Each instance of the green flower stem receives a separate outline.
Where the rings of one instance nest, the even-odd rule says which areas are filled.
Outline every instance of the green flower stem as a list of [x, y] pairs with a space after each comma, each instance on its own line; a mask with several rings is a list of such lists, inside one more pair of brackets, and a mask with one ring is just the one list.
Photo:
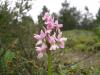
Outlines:
[[51, 64], [52, 60], [52, 56], [50, 50], [48, 53], [48, 75], [52, 75], [52, 62]]

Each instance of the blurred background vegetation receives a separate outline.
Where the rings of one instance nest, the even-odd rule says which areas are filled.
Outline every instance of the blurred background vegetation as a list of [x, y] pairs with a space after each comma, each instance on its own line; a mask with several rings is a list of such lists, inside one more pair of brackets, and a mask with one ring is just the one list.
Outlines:
[[[46, 11], [50, 12], [50, 11], [45, 5], [42, 10], [41, 8], [42, 12], [38, 15], [38, 23], [35, 23], [31, 16], [27, 16], [27, 12], [31, 10], [31, 6], [33, 5], [30, 5], [28, 0], [24, 1], [25, 0], [17, 0], [16, 5], [13, 9], [9, 8], [10, 5], [8, 0], [4, 2], [0, 1], [0, 75], [47, 75], [47, 64], [46, 60], [47, 58], [46, 56], [43, 58], [39, 60], [37, 59], [37, 55], [35, 51], [35, 42], [36, 42], [33, 37], [33, 34], [36, 33], [40, 30], [44, 23], [42, 19], [43, 16]], [[68, 38], [68, 39], [65, 45], [66, 48], [61, 50], [58, 50], [53, 53], [52, 52], [53, 58], [52, 62], [53, 68], [52, 66], [53, 74], [54, 75], [100, 75], [100, 9], [99, 9], [97, 14], [96, 15], [96, 19], [94, 19], [92, 14], [89, 11], [88, 7], [85, 7], [86, 14], [82, 15], [81, 12], [76, 9], [76, 7], [70, 7], [70, 5], [66, 0], [62, 3], [62, 7], [60, 10], [59, 15], [54, 12], [52, 15], [54, 18], [59, 20], [59, 23], [61, 23], [65, 26], [62, 28], [63, 34], [64, 36]]]

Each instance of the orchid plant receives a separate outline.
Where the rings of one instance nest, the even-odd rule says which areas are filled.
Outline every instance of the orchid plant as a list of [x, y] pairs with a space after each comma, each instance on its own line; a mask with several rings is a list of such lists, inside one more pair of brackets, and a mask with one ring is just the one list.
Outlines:
[[37, 58], [41, 59], [39, 58], [42, 58], [45, 53], [49, 54], [48, 55], [48, 75], [51, 75], [51, 51], [56, 50], [60, 48], [64, 48], [65, 42], [67, 39], [68, 38], [62, 37], [62, 33], [60, 29], [61, 27], [62, 29], [63, 25], [58, 23], [58, 20], [54, 20], [54, 18], [47, 12], [46, 12], [43, 17], [43, 18], [45, 25], [44, 25], [42, 30], [41, 30], [39, 34], [34, 34], [34, 37], [37, 41], [35, 49], [36, 48], [37, 55], [38, 53]]

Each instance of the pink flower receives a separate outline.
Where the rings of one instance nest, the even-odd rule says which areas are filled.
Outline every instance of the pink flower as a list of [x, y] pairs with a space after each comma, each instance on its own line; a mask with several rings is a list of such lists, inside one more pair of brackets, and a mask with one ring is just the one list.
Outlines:
[[45, 51], [47, 47], [44, 43], [39, 47], [36, 47], [36, 50], [39, 54], [41, 52], [45, 52]]
[[45, 38], [46, 34], [41, 30], [39, 36], [38, 34], [34, 34], [34, 38], [38, 40], [41, 40]]
[[49, 30], [54, 28], [54, 23], [50, 21], [48, 21], [47, 23], [46, 21], [47, 27], [48, 31]]
[[55, 37], [49, 35], [48, 37], [48, 41], [51, 45], [55, 44], [56, 40], [55, 42]]
[[37, 34], [34, 34], [34, 38], [38, 40], [41, 39], [41, 36]]
[[51, 17], [47, 11], [44, 15], [43, 20], [45, 20], [45, 22], [51, 21], [55, 21], [54, 20], [52, 17], [52, 15]]
[[55, 50], [59, 48], [59, 47], [56, 43], [56, 34], [54, 32], [54, 35], [50, 36], [49, 34], [48, 39], [48, 40], [51, 46], [50, 45], [50, 50]]
[[50, 50], [55, 50], [59, 48], [59, 46], [55, 44], [53, 44], [52, 46], [51, 44]]
[[58, 24], [58, 20], [56, 20], [55, 23], [55, 27], [58, 29], [62, 27], [64, 26], [62, 24]]
[[62, 32], [59, 32], [57, 38], [57, 40], [60, 44], [59, 43], [60, 47], [60, 48], [64, 48], [65, 42], [67, 39], [67, 38], [62, 37]]
[[46, 12], [43, 18], [43, 19], [45, 22], [45, 27], [43, 27], [43, 31], [42, 29], [39, 34], [34, 34], [34, 38], [37, 40], [36, 47], [35, 47], [38, 54], [37, 58], [38, 57], [39, 58], [43, 57], [44, 53], [48, 52], [47, 49], [51, 51], [54, 50], [58, 49], [59, 48], [64, 48], [65, 42], [67, 39], [67, 38], [62, 37], [62, 33], [60, 29], [62, 26], [63, 28], [63, 25], [58, 23], [57, 19], [56, 21], [53, 20], [55, 19], [51, 17], [53, 16], [50, 16], [48, 12]]
[[54, 28], [54, 18], [53, 20], [52, 16], [50, 16], [48, 12], [46, 12], [43, 18], [45, 21], [46, 27], [47, 25], [47, 30], [50, 30]]
[[36, 50], [38, 54], [38, 58], [41, 58], [46, 51], [47, 47], [44, 43], [39, 47], [36, 47]]
[[48, 12], [47, 11], [44, 15], [43, 20], [48, 20], [46, 19], [50, 16]]

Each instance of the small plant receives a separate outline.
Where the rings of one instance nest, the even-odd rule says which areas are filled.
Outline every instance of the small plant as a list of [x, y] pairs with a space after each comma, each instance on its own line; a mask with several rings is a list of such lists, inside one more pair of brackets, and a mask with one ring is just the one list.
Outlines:
[[43, 28], [40, 32], [39, 34], [34, 34], [34, 38], [37, 40], [36, 47], [35, 46], [38, 56], [36, 57], [41, 58], [42, 58], [45, 53], [48, 55], [48, 75], [52, 75], [51, 66], [52, 66], [51, 63], [52, 59], [51, 58], [52, 54], [51, 56], [51, 51], [55, 50], [59, 48], [64, 48], [64, 44], [66, 44], [64, 42], [68, 39], [63, 37], [62, 38], [62, 33], [60, 29], [62, 26], [63, 28], [63, 25], [58, 23], [58, 21], [56, 20], [54, 21], [53, 17], [48, 14], [50, 13], [46, 12], [43, 18], [43, 19], [45, 23], [44, 27]]

